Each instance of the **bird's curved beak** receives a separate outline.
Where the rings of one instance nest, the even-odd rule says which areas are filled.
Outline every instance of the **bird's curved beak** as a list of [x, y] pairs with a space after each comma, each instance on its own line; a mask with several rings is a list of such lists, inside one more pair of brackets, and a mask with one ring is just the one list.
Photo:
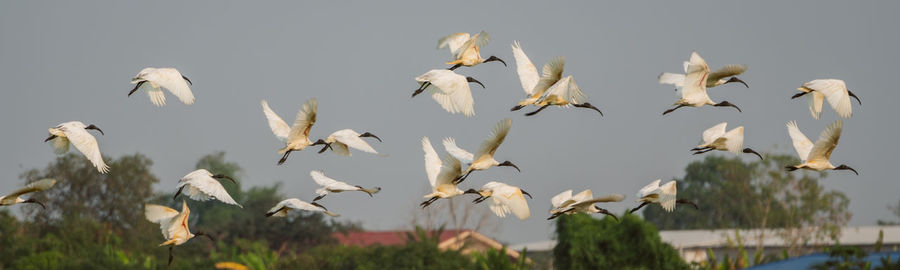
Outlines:
[[514, 164], [509, 161], [504, 161], [504, 162], [498, 165], [499, 166], [508, 166], [513, 167], [519, 172], [521, 172], [521, 170]]
[[383, 142], [380, 138], [373, 134], [369, 132], [362, 133], [364, 134], [359, 135], [359, 137], [371, 137], [376, 139], [380, 142]]
[[857, 171], [854, 169], [846, 165], [842, 165], [844, 164], [841, 165], [834, 169], [837, 170], [849, 170], [853, 172], [857, 175], [859, 175]]
[[497, 61], [501, 62], [505, 67], [508, 67], [508, 65], [501, 59], [495, 56], [491, 56], [483, 62], [487, 63], [485, 62]]
[[749, 88], [749, 85], [747, 83], [740, 79], [736, 77], [732, 77], [724, 83], [723, 84], [731, 83], [734, 82], [738, 82], [743, 84], [747, 88]]
[[858, 101], [859, 105], [861, 105], [861, 101], [860, 100], [853, 92], [848, 89], [848, 95], [854, 98]]
[[520, 191], [523, 193], [521, 194], [527, 195], [529, 198], [533, 199], [532, 195], [531, 195], [527, 192], [523, 190], [520, 189]]
[[483, 87], [484, 88], [486, 88], [481, 82], [471, 77], [466, 77], [467, 82], [472, 82], [477, 83]]
[[84, 129], [91, 129], [99, 131], [100, 133], [102, 133], [100, 134], [105, 136], [104, 132], [99, 128], [93, 124], [92, 124], [88, 126]]
[[192, 84], [191, 80], [187, 78], [188, 77], [182, 75], [182, 78], [186, 81], [191, 85], [192, 85]]
[[525, 107], [524, 105], [518, 105], [514, 106], [514, 107], [509, 110], [511, 111], [516, 111], [521, 109]]
[[759, 160], [763, 160], [763, 157], [757, 152], [749, 148], [746, 148], [741, 151], [744, 153], [751, 153], [756, 155], [761, 159]]
[[226, 175], [222, 174], [218, 174], [211, 177], [214, 177], [212, 178], [220, 179], [224, 178], [229, 180], [235, 184], [237, 184], [236, 180]]

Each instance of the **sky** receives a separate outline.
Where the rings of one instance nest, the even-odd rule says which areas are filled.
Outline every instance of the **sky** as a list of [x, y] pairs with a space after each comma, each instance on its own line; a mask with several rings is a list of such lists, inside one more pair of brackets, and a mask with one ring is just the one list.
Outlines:
[[[803, 82], [823, 78], [843, 79], [864, 105], [853, 104], [853, 118], [844, 120], [843, 135], [831, 161], [853, 166], [861, 175], [839, 170], [820, 181], [827, 188], [842, 191], [850, 197], [851, 225], [871, 225], [879, 219], [896, 219], [885, 206], [898, 202], [900, 186], [892, 169], [898, 149], [896, 112], [886, 112], [900, 97], [894, 82], [900, 60], [899, 2], [790, 1], [633, 1], [603, 4], [598, 1], [558, 2], [441, 1], [255, 2], [219, 1], [15, 1], [0, 3], [0, 80], [5, 98], [0, 99], [0, 150], [0, 190], [10, 190], [23, 184], [18, 174], [32, 168], [43, 168], [56, 157], [44, 140], [48, 128], [74, 119], [101, 127], [107, 135], [97, 137], [105, 158], [112, 158], [139, 152], [154, 160], [152, 171], [161, 180], [155, 190], [173, 193], [177, 180], [192, 170], [200, 156], [219, 151], [244, 168], [243, 187], [283, 183], [283, 195], [311, 201], [316, 187], [308, 172], [319, 168], [334, 178], [365, 186], [384, 187], [373, 199], [360, 193], [329, 196], [322, 203], [342, 215], [338, 220], [360, 222], [369, 230], [407, 229], [427, 186], [420, 138], [428, 135], [442, 156], [441, 138], [454, 136], [461, 147], [474, 151], [498, 121], [511, 117], [513, 127], [495, 158], [514, 162], [523, 172], [504, 167], [473, 173], [461, 188], [476, 188], [491, 180], [519, 186], [533, 195], [531, 219], [504, 218], [492, 236], [510, 245], [552, 239], [553, 225], [545, 219], [550, 197], [567, 189], [592, 189], [595, 194], [622, 193], [628, 196], [624, 202], [603, 206], [617, 214], [633, 206], [633, 194], [649, 181], [683, 176], [686, 164], [705, 158], [688, 154], [703, 130], [723, 121], [745, 128], [745, 145], [758, 151], [794, 154], [784, 123], [795, 119], [804, 133], [813, 139], [838, 116], [827, 105], [818, 121], [809, 116], [807, 101], [789, 99]], [[481, 49], [483, 56], [497, 55], [511, 66], [493, 62], [456, 71], [479, 80], [488, 88], [472, 87], [476, 115], [470, 118], [445, 112], [429, 96], [408, 97], [417, 86], [413, 78], [432, 69], [446, 68], [450, 56], [447, 50], [436, 50], [436, 40], [450, 33], [488, 31], [492, 41]], [[371, 144], [387, 157], [354, 152], [352, 158], [306, 151], [293, 153], [285, 166], [275, 166], [281, 144], [270, 132], [260, 106], [262, 98], [290, 124], [302, 103], [311, 97], [319, 99], [318, 120], [311, 133], [317, 139], [343, 128], [372, 132], [385, 141]], [[531, 118], [508, 110], [523, 96], [510, 46], [517, 39], [537, 67], [556, 55], [566, 57], [565, 75], [572, 75], [604, 117], [590, 110], [550, 108]], [[713, 69], [728, 64], [746, 64], [750, 68], [741, 76], [751, 87], [732, 84], [709, 90], [712, 100], [728, 100], [744, 109], [742, 114], [728, 107], [683, 108], [663, 117], [660, 113], [678, 98], [671, 86], [656, 83], [659, 72], [678, 72], [695, 49]], [[126, 98], [130, 79], [144, 67], [175, 67], [192, 80], [196, 103], [188, 107], [167, 93], [168, 105], [156, 108], [142, 92]]]

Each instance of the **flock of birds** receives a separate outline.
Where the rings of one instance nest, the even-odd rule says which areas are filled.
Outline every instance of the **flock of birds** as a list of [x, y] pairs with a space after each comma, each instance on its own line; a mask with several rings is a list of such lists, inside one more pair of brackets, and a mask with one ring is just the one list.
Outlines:
[[[493, 157], [509, 132], [512, 122], [509, 118], [498, 123], [474, 154], [456, 145], [456, 141], [450, 137], [441, 140], [447, 155], [439, 157], [428, 137], [422, 137], [426, 176], [433, 190], [420, 205], [423, 209], [439, 199], [447, 199], [464, 194], [476, 194], [475, 204], [491, 199], [490, 210], [501, 218], [511, 214], [522, 220], [531, 217], [525, 196], [532, 196], [519, 187], [495, 181], [487, 182], [479, 189], [462, 190], [458, 187], [472, 172], [505, 166], [520, 169], [510, 161], [499, 162]], [[420, 84], [411, 96], [426, 92], [447, 112], [474, 116], [474, 103], [468, 83], [477, 83], [484, 87], [478, 80], [455, 73], [455, 69], [495, 61], [507, 64], [496, 56], [482, 58], [479, 50], [489, 42], [489, 35], [483, 31], [474, 35], [459, 32], [438, 40], [438, 49], [449, 48], [453, 58], [449, 68], [431, 70], [414, 79]], [[577, 85], [572, 76], [563, 77], [564, 57], [556, 57], [549, 60], [539, 73], [517, 41], [511, 46], [517, 67], [517, 73], [527, 98], [517, 102], [511, 112], [533, 105], [537, 109], [524, 115], [531, 116], [551, 106], [586, 108], [602, 113], [598, 108], [588, 102], [588, 97]], [[323, 139], [310, 140], [310, 131], [316, 120], [318, 101], [314, 97], [303, 104], [291, 126], [271, 109], [265, 99], [260, 102], [272, 133], [285, 144], [278, 152], [281, 156], [278, 164], [284, 164], [292, 152], [321, 144], [320, 153], [330, 150], [338, 155], [351, 156], [350, 148], [363, 152], [380, 155], [364, 138], [382, 139], [369, 132], [359, 133], [351, 129], [337, 130]], [[708, 95], [706, 89], [736, 82], [748, 87], [747, 83], [736, 77], [746, 70], [745, 65], [728, 65], [712, 73], [703, 58], [693, 51], [689, 60], [684, 62], [684, 74], [661, 73], [658, 83], [674, 85], [681, 96], [663, 116], [683, 107], [726, 106], [742, 111], [738, 106], [727, 101], [713, 102]], [[787, 123], [788, 133], [802, 164], [786, 167], [790, 171], [798, 169], [816, 170], [856, 170], [846, 165], [833, 166], [829, 159], [841, 136], [842, 122], [837, 120], [826, 128], [815, 143], [804, 136], [794, 121]], [[187, 106], [196, 101], [190, 88], [191, 81], [174, 68], [144, 68], [132, 80], [133, 87], [128, 96], [139, 90], [146, 92], [154, 106], [164, 106], [166, 102], [163, 87]], [[50, 143], [56, 154], [67, 153], [70, 143], [91, 161], [99, 173], [107, 173], [110, 168], [103, 162], [97, 139], [86, 130], [95, 130], [104, 135], [99, 127], [72, 120], [48, 129], [50, 136], [44, 141]], [[848, 90], [844, 82], [836, 79], [821, 79], [804, 83], [792, 99], [808, 95], [812, 118], [819, 119], [825, 99], [841, 118], [851, 118], [851, 96], [861, 103], [856, 95]], [[309, 211], [338, 216], [317, 202], [330, 193], [360, 191], [372, 196], [382, 188], [365, 188], [328, 177], [321, 171], [311, 171], [310, 175], [321, 188], [315, 191], [316, 196], [311, 203], [294, 198], [281, 201], [264, 215], [282, 217], [293, 211]], [[191, 233], [188, 227], [190, 210], [184, 200], [181, 211], [159, 205], [149, 204], [145, 205], [145, 216], [149, 221], [160, 224], [165, 241], [159, 246], [169, 246], [169, 265], [173, 259], [172, 248], [198, 235], [213, 236], [201, 232]], [[225, 190], [219, 179], [235, 180], [228, 176], [200, 169], [187, 174], [177, 184], [175, 198], [182, 194], [196, 201], [215, 200], [242, 208]], [[624, 201], [625, 195], [613, 194], [595, 198], [589, 189], [572, 196], [572, 190], [566, 190], [551, 198], [550, 220], [566, 213], [602, 213], [618, 220], [617, 216], [596, 204]], [[700, 144], [691, 149], [695, 155], [715, 150], [736, 153], [751, 153], [763, 159], [762, 155], [751, 149], [743, 147], [743, 126], [726, 131], [727, 122], [722, 122], [702, 132]], [[677, 204], [687, 204], [699, 209], [697, 205], [685, 199], [676, 199], [677, 188], [674, 180], [662, 185], [658, 179], [639, 190], [636, 196], [640, 205], [629, 211], [633, 212], [649, 204], [659, 204], [665, 211], [672, 212]], [[0, 205], [27, 203], [43, 204], [33, 199], [22, 199], [22, 195], [49, 189], [57, 182], [53, 179], [41, 179], [0, 198]]]

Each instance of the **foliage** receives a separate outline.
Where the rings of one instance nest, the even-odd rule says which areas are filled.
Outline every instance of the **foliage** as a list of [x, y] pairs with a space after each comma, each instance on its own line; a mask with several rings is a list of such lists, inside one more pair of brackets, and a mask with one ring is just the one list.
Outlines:
[[527, 262], [526, 255], [527, 250], [523, 250], [520, 254], [519, 260], [514, 263], [506, 253], [506, 248], [505, 246], [500, 249], [490, 249], [482, 253], [475, 254], [474, 257], [476, 267], [483, 270], [490, 270], [494, 269], [503, 270], [516, 270], [529, 269]]
[[556, 226], [557, 245], [553, 249], [555, 268], [560, 269], [689, 269], [688, 265], [681, 259], [677, 251], [669, 245], [662, 242], [655, 226], [642, 220], [637, 216], [629, 214], [624, 215], [619, 222], [607, 217], [599, 220], [584, 214], [559, 216]]

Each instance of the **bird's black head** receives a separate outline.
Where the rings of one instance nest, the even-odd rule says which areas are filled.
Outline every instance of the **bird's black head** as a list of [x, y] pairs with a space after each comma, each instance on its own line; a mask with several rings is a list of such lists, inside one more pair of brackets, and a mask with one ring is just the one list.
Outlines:
[[43, 209], [46, 209], [46, 206], [42, 203], [41, 202], [36, 200], [32, 198], [26, 200], [24, 200], [23, 203], [32, 203], [40, 205]]
[[727, 101], [723, 101], [721, 102], [716, 104], [713, 106], [717, 106], [721, 107], [724, 106], [728, 106], [736, 108], [739, 112], [742, 112], [742, 110], [737, 106]]
[[746, 148], [741, 151], [744, 153], [751, 153], [756, 155], [761, 159], [759, 160], [763, 160], [763, 158], [759, 153], [755, 151], [750, 148]]
[[523, 193], [521, 194], [527, 195], [529, 198], [533, 199], [532, 195], [531, 195], [527, 192], [523, 190], [520, 189], [520, 191]]
[[736, 82], [738, 82], [744, 84], [746, 88], [749, 88], [749, 85], [747, 83], [740, 79], [736, 77], [732, 77], [724, 83], [723, 84], [731, 83]]
[[507, 64], [501, 59], [495, 56], [491, 56], [485, 60], [484, 63], [490, 62], [493, 61], [497, 61], [501, 62], [504, 66], [507, 66]]
[[834, 169], [835, 170], [849, 170], [853, 172], [857, 175], [859, 175], [857, 171], [854, 169], [846, 165], [842, 164]]
[[496, 166], [507, 166], [514, 167], [518, 172], [522, 172], [521, 171], [516, 165], [509, 161], [505, 161], [501, 163]]
[[481, 82], [477, 80], [472, 77], [466, 77], [467, 82], [472, 82], [477, 83], [483, 87], [484, 88], [486, 88]]
[[84, 128], [87, 129], [91, 129], [99, 131], [102, 134], [100, 135], [105, 135], [103, 131], [99, 128], [93, 124], [91, 124]]
[[217, 174], [212, 176], [213, 178], [220, 179], [224, 178], [229, 180], [235, 184], [237, 184], [236, 180], [226, 175], [222, 174]]

